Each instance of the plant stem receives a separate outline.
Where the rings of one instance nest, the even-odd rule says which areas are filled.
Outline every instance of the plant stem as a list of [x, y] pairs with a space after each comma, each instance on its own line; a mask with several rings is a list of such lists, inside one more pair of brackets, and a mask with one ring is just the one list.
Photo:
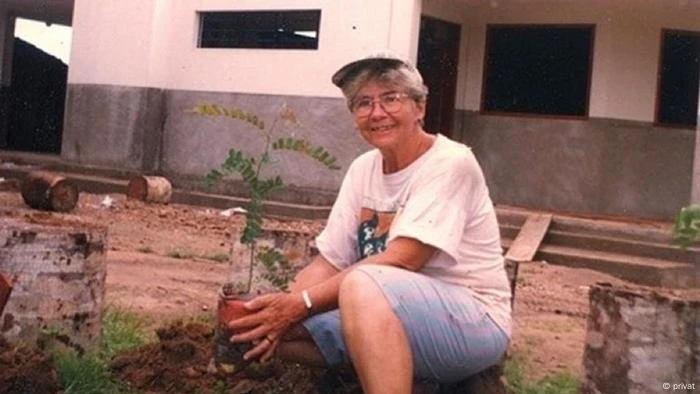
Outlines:
[[240, 241], [240, 232], [239, 227], [235, 226], [232, 231], [231, 239], [230, 254], [229, 264], [228, 281], [230, 283], [234, 281], [234, 263], [237, 256], [236, 252], [237, 248], [237, 245]]
[[[251, 188], [258, 188], [259, 183], [259, 176], [263, 166], [269, 159], [268, 157], [268, 153], [270, 149], [271, 139], [272, 133], [276, 126], [279, 119], [279, 117], [275, 117], [273, 123], [265, 134], [265, 143], [262, 157], [257, 163], [255, 177], [255, 184]], [[255, 256], [256, 242], [253, 240], [248, 246], [250, 252], [249, 257], [249, 265], [248, 280], [246, 288], [246, 292], [251, 292], [254, 270]], [[257, 197], [262, 200], [265, 197], [262, 193]], [[256, 198], [257, 193], [253, 193], [250, 198]], [[250, 205], [256, 205], [253, 201]], [[260, 202], [260, 207], [262, 207], [262, 202]], [[248, 213], [250, 215], [250, 209]]]
[[269, 160], [268, 156], [272, 133], [276, 126], [279, 120], [279, 116], [274, 118], [273, 123], [265, 134], [265, 144], [263, 152], [262, 159], [258, 161], [256, 172], [256, 180], [259, 177], [262, 167], [265, 162]]
[[254, 241], [250, 246], [249, 244], [250, 252], [249, 270], [248, 277], [248, 281], [246, 289], [246, 293], [250, 292], [250, 291], [252, 287], [252, 283], [254, 267], [255, 249], [256, 244]]

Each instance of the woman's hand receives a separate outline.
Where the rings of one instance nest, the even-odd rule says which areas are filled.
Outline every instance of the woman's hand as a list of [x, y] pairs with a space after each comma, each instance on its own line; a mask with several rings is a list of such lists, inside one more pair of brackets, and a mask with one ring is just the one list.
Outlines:
[[253, 313], [241, 318], [230, 321], [228, 325], [232, 329], [239, 332], [230, 339], [234, 342], [251, 342], [254, 346], [243, 356], [246, 360], [259, 358], [262, 362], [270, 359], [279, 343], [281, 338], [292, 325], [302, 320], [307, 314], [301, 295], [297, 293], [274, 293], [257, 297], [246, 303], [245, 307]]

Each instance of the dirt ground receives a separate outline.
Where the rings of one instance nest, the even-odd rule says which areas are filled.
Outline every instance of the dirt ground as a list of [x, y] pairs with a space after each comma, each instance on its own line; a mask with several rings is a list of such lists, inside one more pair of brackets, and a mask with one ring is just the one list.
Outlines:
[[[109, 241], [106, 304], [125, 308], [151, 319], [154, 330], [183, 317], [192, 317], [211, 314], [216, 304], [218, 287], [227, 280], [228, 265], [220, 261], [229, 251], [230, 229], [243, 221], [239, 215], [225, 216], [218, 210], [182, 205], [152, 205], [125, 199], [123, 195], [97, 195], [81, 193], [78, 206], [69, 215], [96, 221], [108, 226]], [[514, 307], [514, 331], [510, 353], [522, 359], [527, 379], [533, 381], [549, 374], [568, 371], [580, 376], [582, 368], [589, 286], [597, 282], [620, 284], [624, 282], [609, 275], [589, 270], [550, 265], [545, 262], [533, 262], [521, 266]], [[323, 221], [266, 220], [265, 226], [298, 229], [317, 232], [323, 227]], [[29, 212], [17, 192], [0, 192], [0, 211], [18, 213]]]

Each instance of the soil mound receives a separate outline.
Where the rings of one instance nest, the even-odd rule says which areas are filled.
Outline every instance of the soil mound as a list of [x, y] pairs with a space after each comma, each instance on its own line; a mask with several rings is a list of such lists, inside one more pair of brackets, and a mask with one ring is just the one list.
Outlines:
[[323, 370], [316, 370], [296, 364], [274, 360], [265, 364], [255, 363], [234, 376], [218, 374], [212, 364], [214, 327], [200, 323], [178, 321], [166, 327], [157, 329], [158, 342], [150, 344], [144, 347], [117, 355], [111, 363], [112, 372], [117, 378], [136, 390], [151, 393], [235, 393], [239, 394], [350, 393], [359, 393], [357, 385], [347, 384], [339, 379], [329, 378], [330, 374]]
[[0, 335], [0, 394], [47, 394], [59, 392], [60, 387], [58, 381], [56, 372], [53, 367], [49, 356], [37, 348], [32, 348], [22, 345], [14, 345]]

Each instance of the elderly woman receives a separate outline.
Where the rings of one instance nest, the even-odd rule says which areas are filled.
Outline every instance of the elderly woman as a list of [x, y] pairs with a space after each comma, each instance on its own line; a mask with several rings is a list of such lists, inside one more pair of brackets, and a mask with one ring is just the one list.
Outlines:
[[382, 56], [355, 61], [341, 68], [331, 79], [342, 90], [360, 135], [375, 148], [357, 158], [347, 172], [325, 228], [316, 240], [320, 254], [296, 276], [290, 292], [259, 296], [246, 306], [255, 313], [231, 322], [231, 328], [245, 331], [232, 339], [239, 342], [253, 341], [256, 345], [246, 354], [247, 358], [267, 360], [275, 353], [281, 357], [316, 366], [353, 365], [365, 393], [410, 393], [415, 378], [444, 382], [461, 380], [496, 363], [506, 351], [511, 329], [510, 290], [505, 271], [496, 216], [481, 169], [470, 149], [443, 136], [430, 134], [423, 129], [427, 91], [420, 74], [413, 66], [397, 58]]

